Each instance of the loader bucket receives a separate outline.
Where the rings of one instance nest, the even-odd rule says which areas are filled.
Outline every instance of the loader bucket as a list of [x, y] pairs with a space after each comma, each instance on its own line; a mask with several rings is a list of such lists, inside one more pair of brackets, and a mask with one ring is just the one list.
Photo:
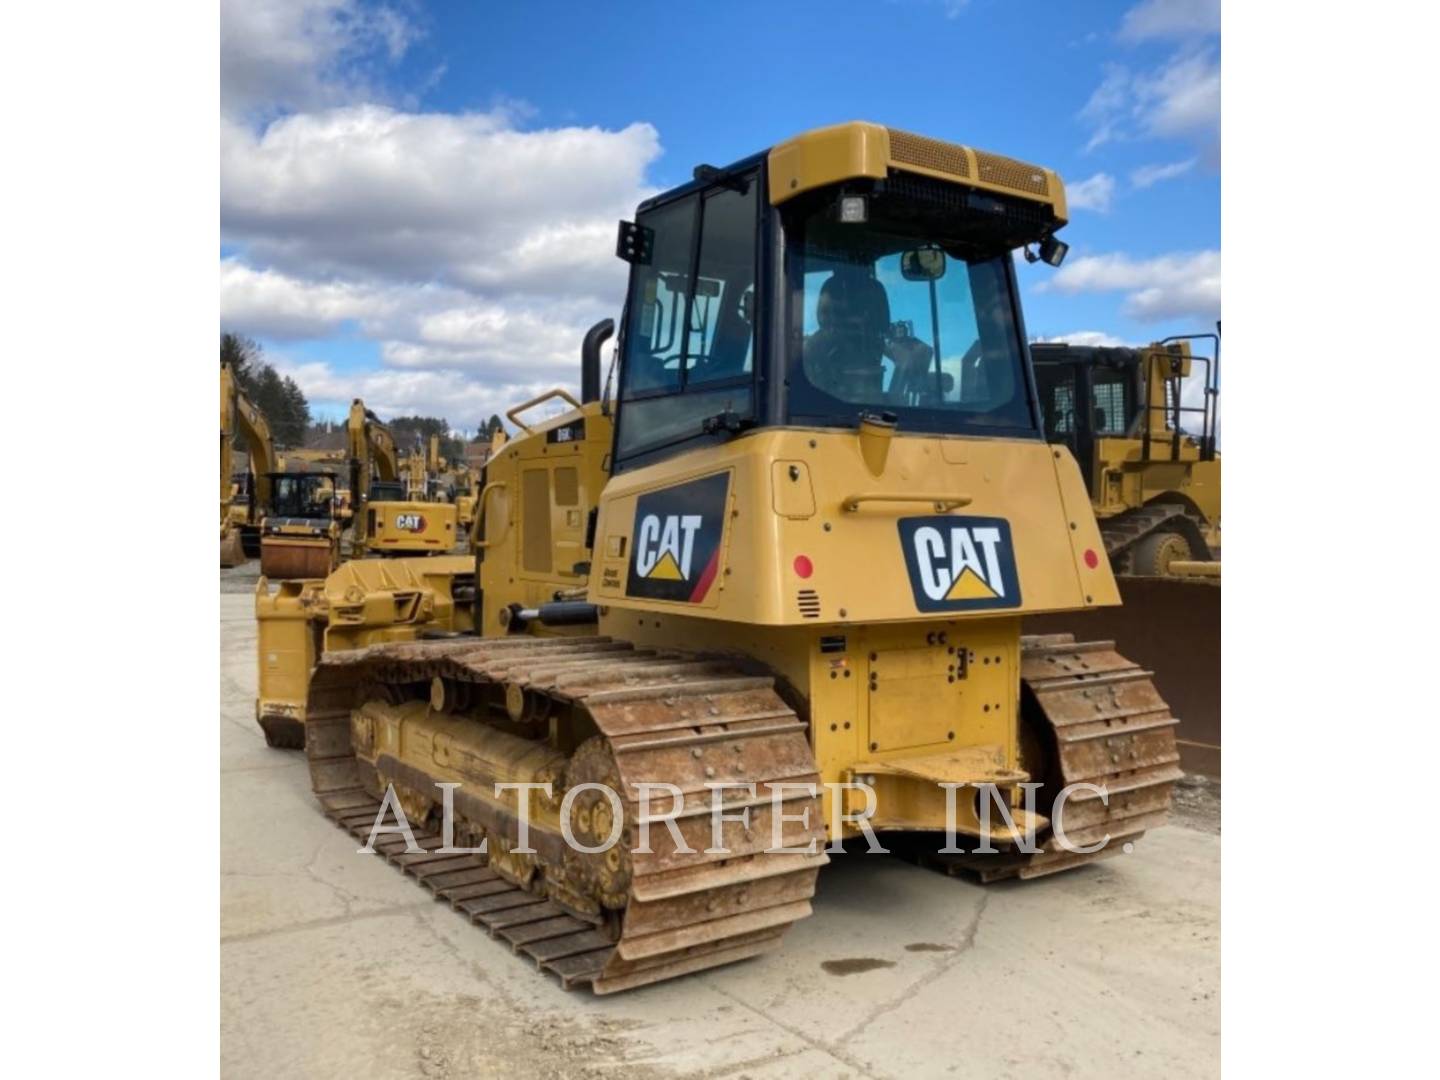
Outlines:
[[1121, 653], [1154, 673], [1154, 684], [1180, 722], [1176, 735], [1183, 769], [1215, 779], [1220, 779], [1220, 608], [1220, 585], [1217, 579], [1196, 578], [1118, 577], [1123, 606], [1025, 618], [1024, 634], [1072, 633], [1084, 639], [1113, 639]]

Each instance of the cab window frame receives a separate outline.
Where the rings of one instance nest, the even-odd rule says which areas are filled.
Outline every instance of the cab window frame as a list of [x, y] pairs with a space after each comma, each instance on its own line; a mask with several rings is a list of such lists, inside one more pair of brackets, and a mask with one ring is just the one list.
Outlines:
[[[832, 190], [812, 196], [801, 196], [787, 203], [778, 217], [778, 254], [783, 270], [777, 283], [777, 339], [785, 344], [782, 351], [786, 370], [774, 374], [780, 390], [773, 408], [774, 423], [784, 426], [811, 428], [855, 428], [863, 407], [826, 412], [795, 410], [799, 396], [791, 392], [792, 369], [802, 362], [805, 334], [805, 220], [819, 208], [845, 194], [883, 194], [884, 184], [851, 184], [840, 191]], [[995, 424], [965, 420], [963, 412], [949, 413], [940, 409], [906, 409], [899, 427], [907, 433], [949, 437], [1045, 440], [1045, 431], [1012, 249], [997, 247], [977, 262], [995, 258], [1001, 265], [1017, 353], [1016, 390], [1024, 400], [1027, 424]], [[950, 257], [972, 261], [963, 254], [951, 253]]]
[[765, 309], [762, 297], [767, 271], [764, 250], [769, 241], [767, 224], [770, 208], [764, 196], [766, 177], [762, 160], [731, 166], [724, 183], [690, 184], [665, 197], [644, 204], [637, 210], [636, 223], [643, 224], [647, 215], [691, 201], [695, 209], [692, 221], [684, 309], [678, 334], [681, 339], [675, 384], [633, 389], [629, 350], [640, 281], [649, 268], [636, 263], [630, 267], [619, 348], [619, 383], [616, 394], [612, 462], [616, 473], [677, 454], [693, 443], [721, 441], [730, 434], [705, 432], [701, 416], [683, 435], [626, 446], [627, 426], [638, 422], [632, 407], [664, 399], [698, 398], [732, 390], [745, 390], [743, 407], [731, 410], [750, 427], [762, 424], [763, 401], [760, 389], [768, 329], [763, 320], [753, 316], [750, 328], [749, 370], [715, 379], [694, 378], [689, 350], [692, 338], [698, 332], [691, 324], [704, 237], [706, 204], [713, 198], [734, 193], [734, 184], [745, 183], [745, 195], [751, 200], [752, 262], [749, 288], [754, 294], [753, 309], [757, 314]]

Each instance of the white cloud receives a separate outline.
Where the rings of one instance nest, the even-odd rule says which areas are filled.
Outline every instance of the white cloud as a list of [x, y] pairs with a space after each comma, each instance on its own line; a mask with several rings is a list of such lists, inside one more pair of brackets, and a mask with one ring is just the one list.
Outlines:
[[1211, 322], [1220, 316], [1220, 252], [1212, 250], [1198, 252], [1169, 254], [1147, 259], [1134, 259], [1122, 253], [1086, 256], [1067, 261], [1050, 279], [1036, 286], [1037, 291], [1055, 291], [1065, 293], [1123, 292], [1127, 295], [1121, 310], [1126, 316], [1143, 322], [1188, 318]]
[[1106, 64], [1104, 77], [1079, 113], [1081, 119], [1091, 124], [1094, 129], [1085, 149], [1092, 150], [1114, 139], [1120, 123], [1130, 109], [1130, 89], [1132, 77], [1128, 69], [1120, 65]]
[[220, 11], [221, 48], [220, 52], [222, 112], [236, 116], [330, 105], [360, 97], [379, 98], [373, 79], [366, 77], [370, 58], [392, 62], [400, 58], [419, 34], [413, 24], [391, 7], [360, 4], [359, 0], [223, 0]]
[[1208, 153], [1216, 153], [1220, 121], [1220, 66], [1214, 51], [1207, 48], [1181, 50], [1156, 69], [1138, 73], [1119, 65], [1109, 65], [1101, 82], [1078, 115], [1093, 129], [1085, 150], [1091, 150], [1112, 141], [1149, 137], [1190, 139], [1206, 147]]
[[1034, 339], [1034, 343], [1057, 343], [1081, 346], [1102, 347], [1118, 347], [1127, 346], [1127, 342], [1106, 332], [1090, 330], [1083, 330], [1052, 336], [1041, 336]]
[[222, 260], [220, 268], [220, 304], [222, 328], [251, 336], [293, 339], [319, 337], [334, 331], [345, 321], [370, 319], [393, 310], [398, 299], [353, 283], [305, 281], [271, 270], [256, 270], [233, 258]]
[[1134, 80], [1135, 112], [1146, 134], [1162, 136], [1209, 136], [1219, 132], [1221, 91], [1219, 62], [1211, 52], [1200, 51], [1175, 56], [1166, 66]]
[[[277, 356], [274, 364], [279, 373], [294, 378], [312, 405], [342, 411], [357, 396], [383, 420], [403, 415], [425, 415], [447, 418], [454, 430], [473, 431], [491, 415], [502, 415], [518, 403], [534, 397], [556, 385], [554, 380], [525, 380], [515, 381], [479, 380], [457, 371], [405, 370], [379, 370], [367, 372], [341, 372], [324, 362], [293, 362]], [[578, 369], [575, 377], [564, 383], [574, 393], [578, 383]], [[547, 411], [542, 407], [534, 415], [543, 417]]]
[[660, 152], [658, 135], [652, 126], [639, 122], [617, 131], [590, 127], [518, 131], [507, 110], [457, 115], [408, 113], [366, 104], [284, 117], [257, 132], [234, 122], [221, 123], [221, 228], [228, 243], [243, 246], [246, 260], [303, 275], [401, 281], [434, 281], [479, 292], [612, 295], [625, 274], [613, 254], [614, 223], [648, 193], [644, 171]]
[[1109, 211], [1115, 190], [1115, 180], [1111, 175], [1102, 172], [1086, 179], [1065, 186], [1068, 205], [1073, 209], [1086, 209], [1104, 213]]
[[[584, 331], [598, 319], [619, 314], [627, 268], [614, 255], [615, 222], [653, 192], [645, 173], [661, 152], [657, 132], [645, 122], [614, 129], [538, 126], [536, 112], [520, 100], [465, 114], [421, 113], [385, 89], [383, 75], [419, 35], [400, 8], [353, 0], [222, 0], [221, 228], [225, 254], [220, 266], [221, 327], [263, 339], [277, 367], [293, 375], [315, 403], [344, 405], [357, 395], [382, 413], [423, 411], [469, 426], [539, 390], [578, 381], [578, 351]], [[342, 336], [367, 342], [379, 358], [377, 370], [359, 371], [287, 357], [287, 342]]]
[[619, 315], [616, 306], [556, 297], [539, 303], [513, 297], [490, 300], [456, 289], [424, 284], [366, 284], [312, 281], [271, 270], [256, 271], [233, 258], [221, 261], [221, 327], [250, 336], [284, 340], [324, 338], [352, 325], [377, 345], [383, 364], [396, 369], [464, 372], [471, 380], [525, 383], [538, 379], [567, 384], [577, 378], [579, 345], [585, 331], [602, 317]]
[[1132, 186], [1138, 189], [1147, 188], [1157, 183], [1178, 177], [1190, 171], [1196, 163], [1197, 159], [1193, 157], [1185, 160], [1171, 163], [1145, 165], [1133, 171], [1130, 176]]
[[1161, 38], [1173, 38], [1218, 33], [1220, 29], [1221, 0], [1144, 0], [1123, 15], [1119, 36], [1122, 40], [1137, 42]]

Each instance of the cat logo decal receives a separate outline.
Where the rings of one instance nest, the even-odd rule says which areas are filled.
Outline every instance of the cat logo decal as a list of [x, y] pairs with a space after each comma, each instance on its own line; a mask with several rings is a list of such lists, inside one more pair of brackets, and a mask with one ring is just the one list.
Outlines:
[[1018, 607], [1021, 601], [1019, 580], [1015, 565], [1009, 522], [1001, 518], [938, 515], [902, 519], [898, 522], [901, 544], [917, 609], [923, 612], [954, 611]]
[[707, 597], [718, 571], [728, 492], [729, 473], [722, 473], [640, 496], [637, 500], [632, 549], [626, 595], [698, 604]]

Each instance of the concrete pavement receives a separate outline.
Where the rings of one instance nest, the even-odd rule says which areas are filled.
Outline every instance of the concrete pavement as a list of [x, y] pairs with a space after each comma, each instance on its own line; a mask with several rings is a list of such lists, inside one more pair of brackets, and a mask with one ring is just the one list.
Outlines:
[[650, 1077], [1213, 1076], [1219, 1069], [1219, 835], [1173, 825], [1145, 836], [1133, 854], [1053, 878], [983, 887], [881, 856], [839, 855], [821, 875], [814, 916], [794, 926], [779, 951], [748, 962], [615, 997], [568, 993], [379, 859], [355, 854], [355, 842], [319, 814], [300, 754], [267, 749], [254, 722], [255, 636], [250, 595], [221, 595], [222, 1065], [227, 1077]]

